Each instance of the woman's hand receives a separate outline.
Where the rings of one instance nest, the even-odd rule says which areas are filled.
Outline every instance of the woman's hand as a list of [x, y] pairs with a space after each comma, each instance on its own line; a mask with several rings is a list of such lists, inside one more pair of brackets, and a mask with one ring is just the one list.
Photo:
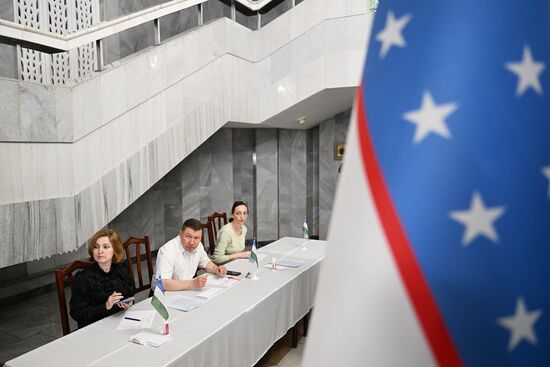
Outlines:
[[108, 298], [105, 305], [107, 310], [111, 310], [114, 304], [123, 298], [122, 294], [115, 291], [115, 292], [112, 293]]
[[246, 259], [250, 257], [251, 255], [251, 251], [245, 251], [241, 253], [241, 258]]
[[122, 303], [118, 303], [117, 306], [123, 309], [127, 309], [131, 307], [134, 303], [134, 300], [130, 300], [132, 301]]

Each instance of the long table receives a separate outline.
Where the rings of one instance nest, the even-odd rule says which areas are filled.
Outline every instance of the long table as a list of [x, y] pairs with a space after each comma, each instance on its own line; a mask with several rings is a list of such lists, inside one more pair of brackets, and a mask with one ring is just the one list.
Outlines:
[[[158, 348], [130, 343], [129, 338], [140, 330], [115, 331], [125, 312], [120, 312], [9, 361], [5, 365], [9, 367], [42, 365], [63, 366], [214, 366], [252, 366], [264, 355], [266, 351], [294, 325], [309, 312], [313, 305], [320, 267], [327, 247], [327, 242], [285, 237], [257, 251], [265, 256], [260, 263], [260, 268], [246, 260], [237, 260], [227, 264], [227, 269], [240, 271], [242, 280], [239, 284], [224, 290], [204, 304], [188, 313], [168, 308], [171, 340]], [[284, 256], [303, 260], [304, 264], [297, 268], [287, 268], [283, 271], [273, 271], [262, 266], [271, 263], [272, 258], [280, 259]], [[131, 310], [152, 310], [149, 298], [133, 306]], [[191, 290], [178, 292], [188, 297], [195, 297], [198, 291]], [[159, 327], [164, 320], [157, 314], [152, 328]], [[256, 273], [258, 280], [243, 278], [247, 272]]]

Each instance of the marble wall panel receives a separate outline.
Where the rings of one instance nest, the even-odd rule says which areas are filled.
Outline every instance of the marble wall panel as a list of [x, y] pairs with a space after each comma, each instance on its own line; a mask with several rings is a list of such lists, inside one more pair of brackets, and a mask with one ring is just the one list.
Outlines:
[[326, 239], [330, 218], [336, 184], [337, 166], [334, 160], [335, 123], [333, 117], [322, 122], [319, 126], [319, 233], [320, 239]]
[[310, 130], [311, 136], [311, 177], [312, 185], [311, 183], [312, 197], [312, 214], [310, 221], [311, 225], [310, 232], [311, 235], [319, 235], [319, 125]]
[[313, 227], [313, 213], [314, 191], [313, 189], [314, 181], [313, 148], [313, 129], [309, 129], [311, 130], [306, 131], [306, 149], [305, 153], [306, 157], [306, 200], [305, 216], [308, 224], [309, 234], [312, 235], [316, 234]]
[[0, 77], [13, 79], [17, 79], [18, 75], [17, 64], [17, 51], [16, 46], [13, 46], [4, 44], [0, 44]]
[[130, 236], [140, 237], [149, 236], [152, 249], [157, 249], [166, 242], [164, 227], [165, 218], [164, 215], [164, 205], [162, 185], [156, 184], [109, 223], [109, 227], [117, 230], [121, 236], [123, 242]]
[[184, 220], [190, 218], [200, 218], [201, 216], [200, 184], [199, 180], [200, 174], [200, 163], [201, 155], [199, 149], [192, 153], [181, 163], [182, 169], [182, 219]]
[[[254, 181], [253, 177], [254, 173], [253, 158], [255, 133], [255, 129], [232, 129], [233, 163], [233, 175], [232, 179], [233, 185], [232, 201], [242, 200], [247, 203], [249, 211], [249, 215], [247, 223], [247, 239], [252, 239], [256, 232], [256, 224], [255, 219], [257, 214], [254, 204]], [[228, 214], [229, 218], [230, 214], [232, 203], [225, 210]]]
[[[10, 78], [17, 79], [17, 59], [16, 48], [17, 47], [3, 44], [0, 44], [0, 77]], [[13, 22], [14, 20], [14, 16], [13, 1], [10, 0], [6, 1], [0, 1], [0, 19], [1, 19]], [[0, 111], [0, 117], [1, 115], [1, 109]]]
[[301, 237], [302, 232], [301, 231], [304, 219], [307, 213], [306, 211], [307, 205], [307, 185], [306, 187], [307, 174], [306, 159], [307, 149], [306, 145], [307, 141], [307, 131], [303, 130], [293, 130], [292, 133], [291, 171], [291, 198], [292, 206], [291, 215], [290, 219], [291, 223], [290, 232], [293, 237]]
[[290, 9], [292, 5], [291, 2], [293, 0], [284, 0], [282, 1], [273, 1], [272, 4], [268, 4], [260, 10], [262, 27], [266, 25]]
[[[21, 136], [20, 101], [20, 91], [19, 82], [6, 80], [1, 82], [2, 84], [2, 88], [0, 88], [0, 141], [8, 141], [21, 140]], [[2, 49], [0, 49], [0, 54], [1, 56]], [[0, 63], [1, 66], [4, 63]]]
[[198, 26], [198, 6], [193, 6], [193, 7], [185, 9], [179, 12], [171, 14], [161, 18], [160, 22], [161, 32], [161, 41], [171, 37]]
[[236, 22], [250, 29], [255, 30], [258, 28], [258, 18], [257, 13], [252, 11], [240, 3], [236, 2]]
[[292, 131], [282, 129], [278, 131], [278, 154], [279, 158], [278, 163], [278, 178], [279, 190], [278, 194], [279, 208], [279, 237], [291, 236], [291, 225], [292, 203], [291, 199], [292, 181], [291, 173], [292, 141]]
[[21, 132], [22, 139], [29, 141], [51, 141], [56, 139], [57, 133], [56, 121], [55, 98], [54, 87], [35, 83], [22, 83], [19, 84], [20, 88], [19, 93], [20, 110]]
[[180, 230], [183, 219], [182, 214], [183, 210], [182, 203], [183, 192], [182, 188], [183, 174], [183, 164], [178, 164], [174, 169], [161, 179], [164, 204], [164, 233], [166, 239], [172, 238]]
[[256, 225], [257, 239], [260, 241], [267, 241], [279, 238], [278, 224], [279, 220], [278, 185], [278, 133], [277, 129], [256, 129], [256, 198], [257, 206], [256, 210], [257, 226]]
[[205, 24], [210, 21], [220, 18], [224, 17], [231, 18], [231, 10], [229, 0], [210, 0], [203, 4], [203, 21]]

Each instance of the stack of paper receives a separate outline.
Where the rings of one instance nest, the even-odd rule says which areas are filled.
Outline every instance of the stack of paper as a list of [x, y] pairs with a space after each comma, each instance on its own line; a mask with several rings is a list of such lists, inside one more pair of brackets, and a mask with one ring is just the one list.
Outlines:
[[143, 345], [147, 345], [155, 347], [158, 347], [167, 342], [171, 339], [169, 335], [161, 335], [146, 331], [144, 331], [130, 337], [131, 342]]

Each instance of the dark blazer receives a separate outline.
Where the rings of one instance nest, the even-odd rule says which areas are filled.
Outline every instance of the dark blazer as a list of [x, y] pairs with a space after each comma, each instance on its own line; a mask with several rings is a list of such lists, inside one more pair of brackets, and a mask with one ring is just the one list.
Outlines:
[[129, 268], [127, 262], [121, 263], [113, 263], [109, 272], [105, 273], [96, 263], [84, 270], [77, 273], [70, 302], [70, 315], [78, 324], [79, 329], [83, 327], [121, 310], [123, 310], [114, 304], [111, 310], [107, 310], [105, 304], [109, 296], [115, 291], [121, 293], [126, 298], [134, 295], [134, 283], [130, 276]]

